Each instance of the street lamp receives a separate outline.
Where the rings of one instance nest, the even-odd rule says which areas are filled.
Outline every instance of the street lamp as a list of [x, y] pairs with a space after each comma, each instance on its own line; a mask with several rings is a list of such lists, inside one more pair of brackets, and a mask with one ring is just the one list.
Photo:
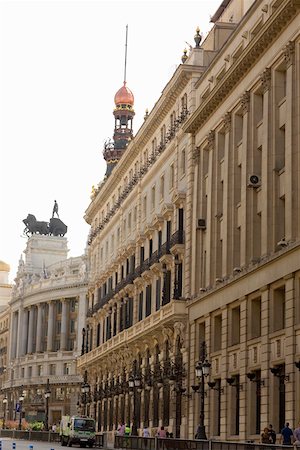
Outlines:
[[205, 378], [209, 375], [211, 365], [207, 358], [207, 349], [205, 341], [201, 342], [200, 355], [200, 361], [196, 364], [195, 368], [196, 376], [199, 380], [200, 386], [199, 395], [200, 393], [200, 408], [199, 425], [197, 429], [196, 438], [199, 439], [206, 440], [207, 438], [205, 430], [204, 417], [205, 412], [204, 407], [205, 396], [204, 385]]
[[5, 429], [6, 413], [6, 411], [8, 400], [6, 395], [3, 399], [4, 417], [3, 415], [3, 429]]
[[81, 386], [82, 397], [83, 401], [84, 409], [84, 414], [86, 414], [87, 397], [89, 393], [90, 389], [90, 386], [87, 381], [87, 371], [85, 371], [84, 378], [84, 380]]
[[141, 386], [141, 379], [140, 377], [136, 372], [135, 375], [131, 375], [128, 381], [129, 387], [133, 392], [133, 419], [132, 430], [131, 434], [134, 436], [138, 436], [137, 421], [137, 397], [136, 393], [140, 390]]
[[22, 389], [21, 394], [19, 397], [19, 425], [18, 429], [21, 430], [22, 428], [22, 406], [24, 399], [25, 396], [23, 391]]
[[45, 392], [44, 394], [46, 402], [45, 420], [45, 430], [48, 431], [49, 429], [49, 409], [49, 400], [51, 393], [49, 382], [49, 379], [47, 379], [47, 383]]

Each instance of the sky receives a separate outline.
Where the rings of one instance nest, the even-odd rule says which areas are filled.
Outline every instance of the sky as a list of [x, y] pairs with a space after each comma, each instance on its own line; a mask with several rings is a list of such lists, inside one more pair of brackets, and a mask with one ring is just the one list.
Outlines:
[[194, 44], [193, 36], [198, 25], [204, 38], [212, 26], [210, 18], [221, 4], [221, 0], [138, 0], [134, 1], [100, 0], [45, 0], [29, 1], [0, 0], [0, 239], [0, 259], [11, 265], [10, 282], [15, 278], [19, 259], [25, 249], [27, 238], [23, 236], [24, 225], [22, 221], [30, 213], [35, 215], [38, 220], [49, 221], [55, 199], [58, 203], [60, 219], [68, 226], [68, 239], [69, 257], [82, 255], [85, 251], [89, 227], [83, 217], [89, 204], [92, 185], [97, 185], [104, 177], [106, 165], [102, 155], [104, 141], [113, 136], [114, 120], [114, 95], [123, 84], [124, 70], [126, 24], [128, 26], [127, 69], [127, 85], [134, 93], [136, 114], [133, 122], [134, 134], [142, 124], [146, 108], [150, 112], [165, 86], [180, 63], [184, 48]]

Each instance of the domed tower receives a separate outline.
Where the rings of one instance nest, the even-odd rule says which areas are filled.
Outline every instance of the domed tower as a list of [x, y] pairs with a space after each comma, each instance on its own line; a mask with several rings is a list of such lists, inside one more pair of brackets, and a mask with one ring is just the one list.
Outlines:
[[126, 71], [127, 49], [127, 39], [128, 27], [126, 27], [125, 61], [124, 80], [123, 86], [118, 90], [114, 97], [115, 107], [113, 114], [115, 118], [115, 126], [114, 130], [113, 141], [109, 140], [104, 144], [104, 149], [103, 154], [107, 164], [106, 176], [110, 175], [113, 169], [123, 154], [128, 144], [131, 140], [133, 136], [132, 122], [135, 114], [133, 106], [134, 106], [134, 96], [130, 89], [126, 85]]

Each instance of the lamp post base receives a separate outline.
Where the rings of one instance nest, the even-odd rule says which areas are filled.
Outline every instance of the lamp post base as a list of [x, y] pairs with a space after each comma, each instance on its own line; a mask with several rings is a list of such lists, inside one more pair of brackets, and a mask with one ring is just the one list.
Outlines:
[[196, 439], [205, 440], [207, 440], [206, 432], [205, 431], [205, 425], [199, 425], [197, 431], [196, 435]]

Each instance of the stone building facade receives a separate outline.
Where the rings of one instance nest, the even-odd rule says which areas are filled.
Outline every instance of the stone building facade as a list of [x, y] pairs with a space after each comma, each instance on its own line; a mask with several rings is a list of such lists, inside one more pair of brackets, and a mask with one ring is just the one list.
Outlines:
[[[19, 419], [21, 415], [29, 421], [39, 420], [44, 422], [47, 411], [49, 424], [58, 423], [62, 415], [76, 413], [78, 408], [77, 403], [80, 397], [81, 376], [77, 373], [76, 358], [81, 351], [81, 331], [85, 324], [87, 304], [87, 274], [85, 257], [67, 258], [67, 239], [63, 237], [32, 235], [28, 240], [25, 252], [25, 263], [21, 258], [10, 304], [10, 319], [11, 325], [9, 355], [9, 362], [6, 379], [2, 389], [7, 398], [7, 419]], [[49, 411], [46, 410], [45, 391], [50, 389]], [[20, 413], [19, 398], [22, 393], [24, 397]]]
[[2, 386], [6, 380], [7, 374], [8, 351], [9, 339], [10, 309], [8, 304], [10, 300], [11, 296], [12, 289], [12, 285], [9, 281], [10, 266], [4, 262], [0, 260], [0, 387], [1, 391], [0, 400], [0, 417], [3, 418], [6, 412], [6, 405], [5, 401], [3, 401], [5, 397], [2, 392]]
[[87, 409], [97, 420], [98, 429], [113, 434], [119, 421], [131, 422], [138, 431], [146, 424], [154, 432], [162, 424], [175, 436], [193, 438], [199, 421], [199, 382], [194, 373], [201, 346], [205, 343], [211, 373], [205, 382], [205, 422], [207, 435], [224, 439], [258, 439], [262, 428], [272, 422], [277, 432], [287, 419], [294, 426], [299, 415], [299, 304], [299, 104], [299, 18], [300, 4], [298, 0], [246, 1], [224, 1], [212, 18], [213, 28], [202, 44], [198, 31], [195, 37], [196, 46], [183, 59], [151, 112], [109, 175], [94, 192], [85, 218], [91, 226], [88, 255], [90, 267], [88, 321], [82, 355], [78, 361], [80, 371], [87, 374], [90, 387]]

